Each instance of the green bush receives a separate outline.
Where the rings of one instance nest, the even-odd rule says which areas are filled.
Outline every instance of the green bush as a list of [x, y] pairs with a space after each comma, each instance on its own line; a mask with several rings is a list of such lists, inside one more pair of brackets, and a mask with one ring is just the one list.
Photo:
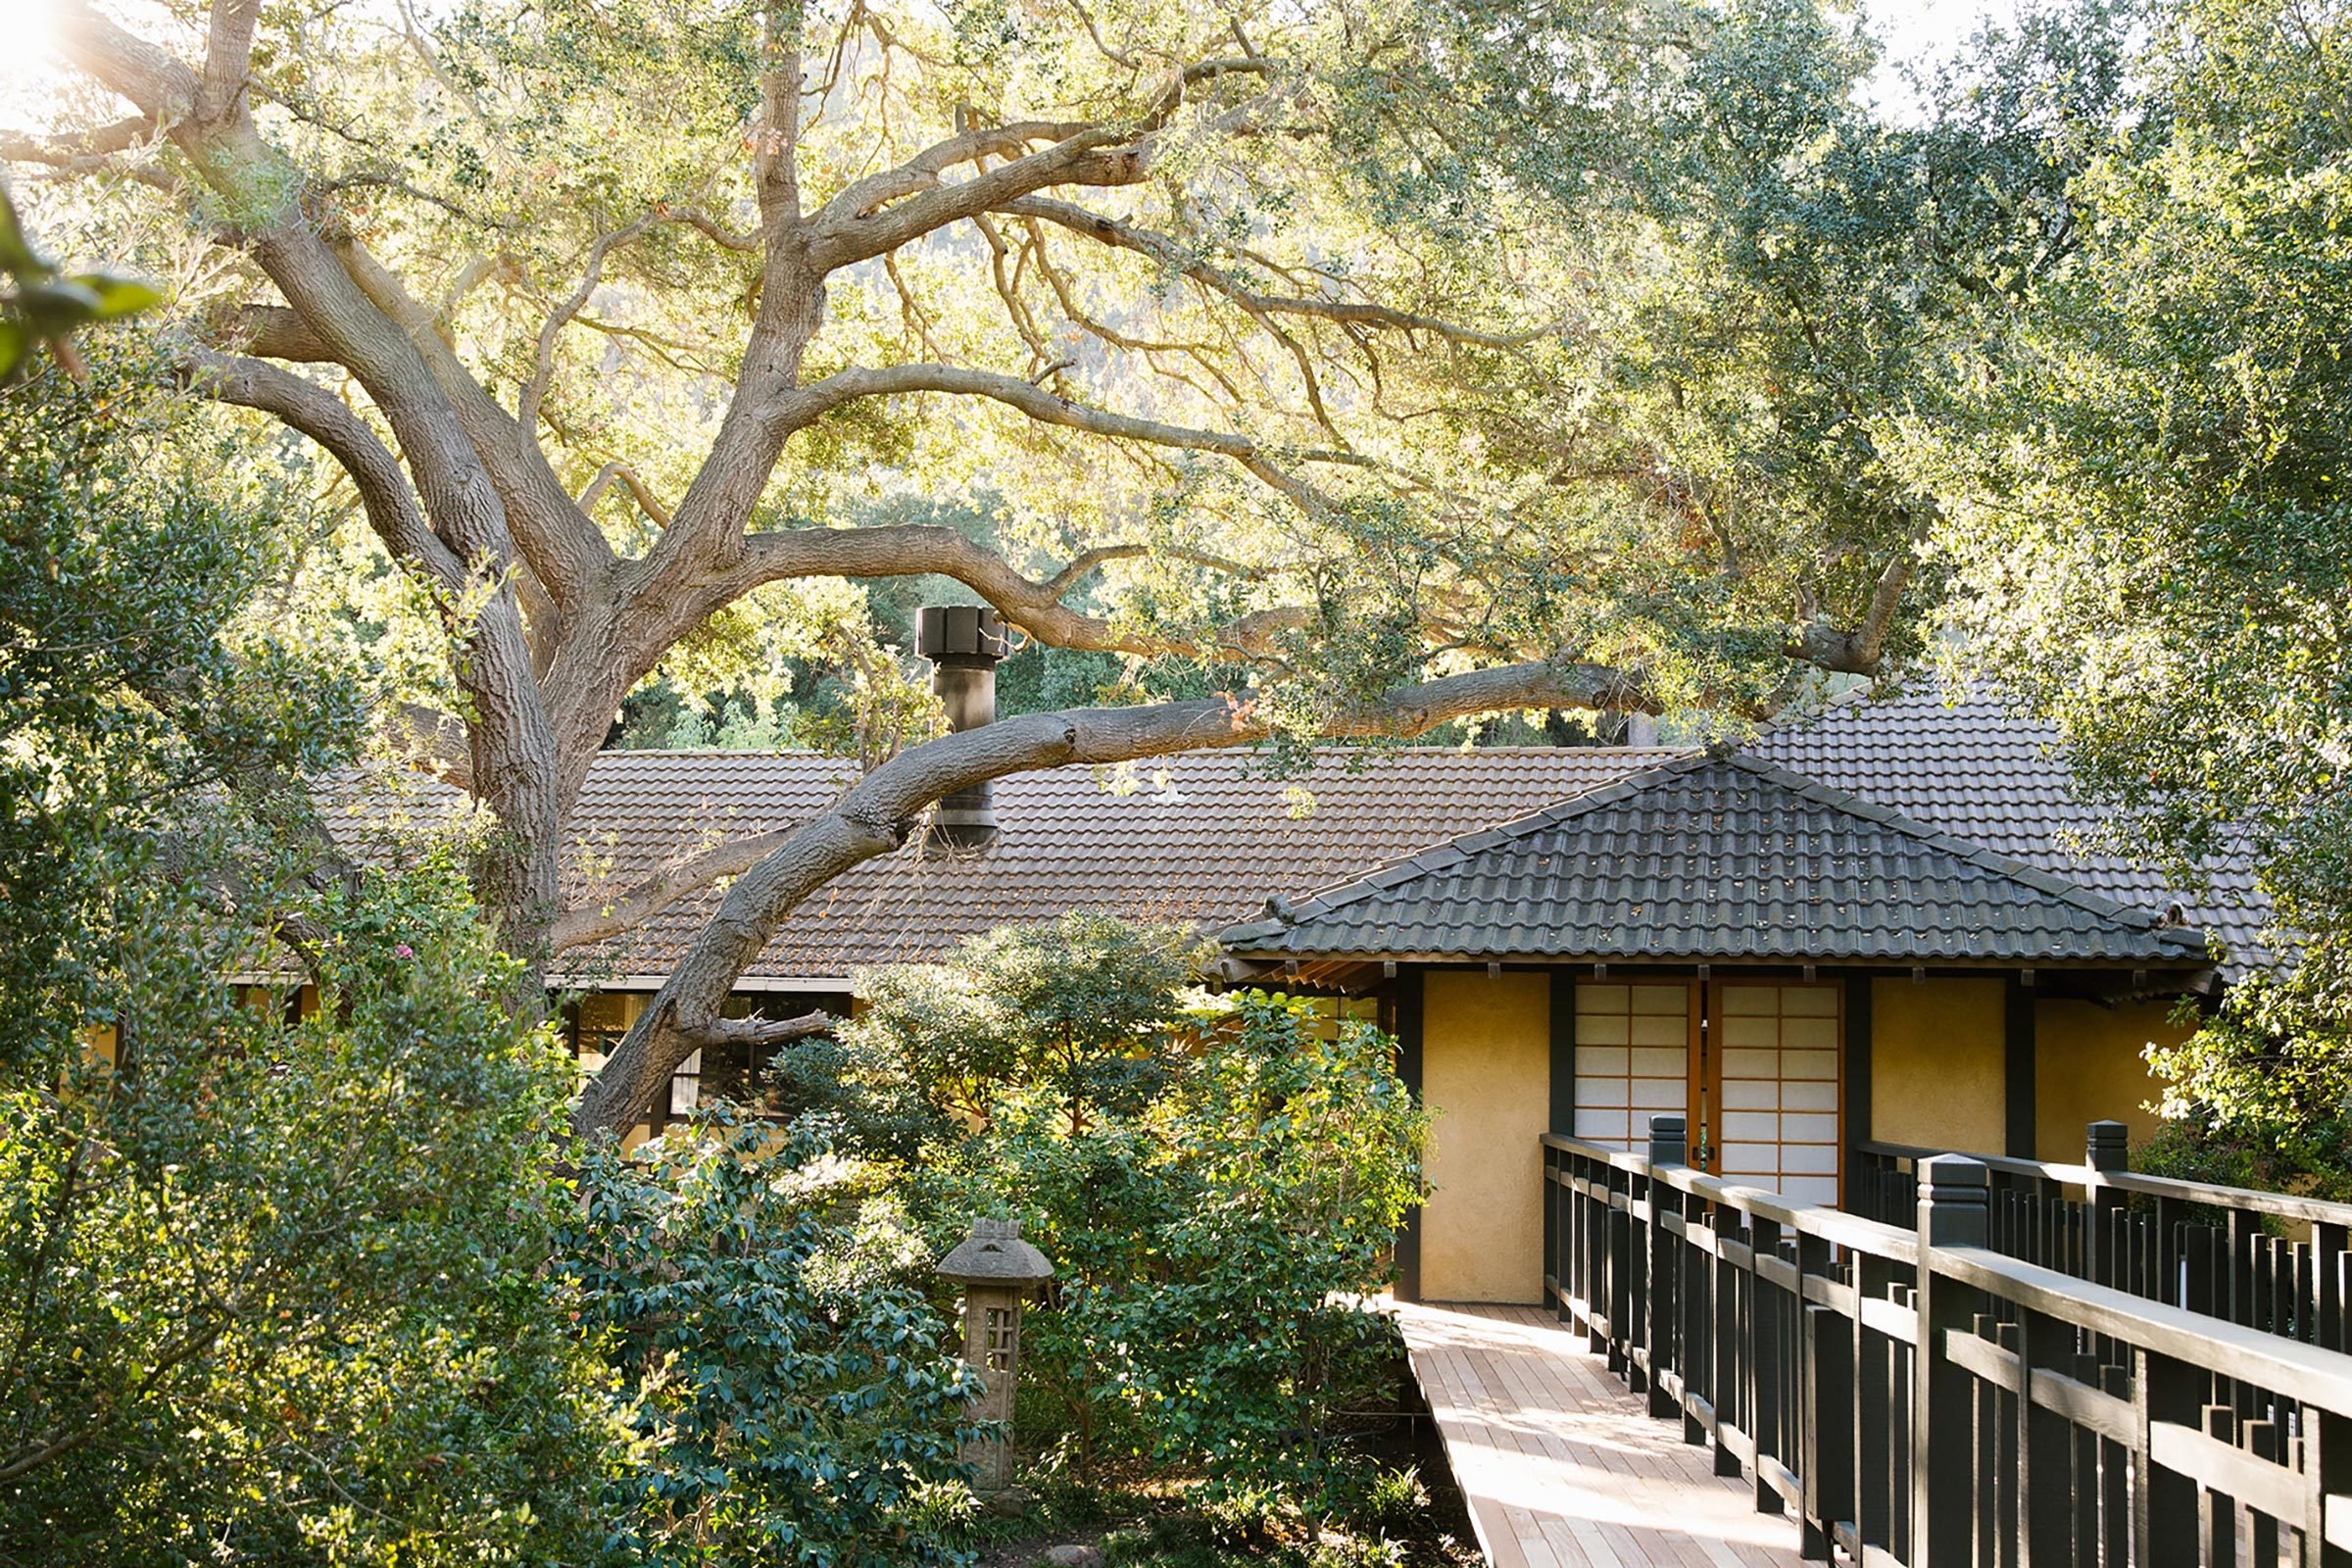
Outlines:
[[945, 1544], [963, 1494], [956, 1451], [974, 1386], [964, 1365], [947, 1353], [949, 1327], [902, 1278], [924, 1259], [906, 1232], [853, 1224], [854, 1174], [808, 1126], [782, 1139], [762, 1124], [736, 1124], [723, 1106], [631, 1159], [600, 1147], [582, 1165], [583, 1217], [563, 1239], [568, 1271], [579, 1287], [586, 1329], [625, 1386], [636, 1452], [611, 1496], [615, 1541], [644, 1563], [715, 1565], [785, 1560], [820, 1568], [954, 1563], [962, 1557]]
[[902, 1107], [908, 1092], [928, 1105], [935, 1129], [906, 1167], [908, 1201], [936, 1247], [951, 1243], [973, 1214], [1016, 1216], [1058, 1272], [1024, 1330], [1022, 1435], [1085, 1477], [1111, 1459], [1204, 1475], [1208, 1496], [1248, 1534], [1250, 1518], [1293, 1506], [1315, 1518], [1356, 1507], [1378, 1473], [1348, 1442], [1354, 1411], [1387, 1399], [1396, 1348], [1392, 1324], [1357, 1299], [1384, 1287], [1396, 1229], [1419, 1196], [1424, 1118], [1394, 1072], [1394, 1042], [1364, 1023], [1335, 1024], [1309, 1003], [1259, 994], [1213, 1000], [1186, 994], [1195, 950], [1184, 933], [1083, 914], [972, 942], [948, 964], [874, 977], [872, 1007], [843, 1034], [844, 1080], [866, 1104]]
[[235, 1003], [211, 982], [120, 1004], [118, 1061], [66, 1065], [52, 1084], [18, 1078], [0, 1093], [0, 1346], [9, 1347], [0, 1439], [0, 1561], [461, 1563], [591, 1561], [599, 1552], [598, 1477], [616, 1434], [600, 1370], [570, 1332], [571, 1293], [544, 1267], [567, 1197], [554, 1163], [574, 1071], [546, 1033], [479, 1001], [514, 979], [445, 864], [397, 878], [373, 875], [321, 910], [334, 937], [318, 949], [323, 1005], [298, 1024]]
[[[545, 1030], [482, 1000], [514, 994], [522, 972], [495, 950], [454, 860], [431, 858], [402, 873], [354, 874], [320, 839], [301, 778], [352, 759], [363, 688], [352, 671], [272, 631], [255, 602], [292, 567], [309, 530], [301, 486], [263, 482], [154, 381], [158, 368], [134, 339], [94, 333], [80, 384], [44, 361], [0, 393], [0, 1564], [589, 1563], [601, 1554], [600, 1477], [618, 1432], [598, 1364], [570, 1331], [571, 1295], [545, 1265], [569, 1197], [556, 1155], [577, 1071]], [[303, 963], [321, 1005], [301, 1022], [237, 1001], [224, 974]]]

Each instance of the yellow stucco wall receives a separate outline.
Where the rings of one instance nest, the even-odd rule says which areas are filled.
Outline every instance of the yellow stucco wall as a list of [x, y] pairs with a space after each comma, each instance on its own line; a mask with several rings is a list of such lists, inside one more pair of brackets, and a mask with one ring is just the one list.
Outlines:
[[2161, 1099], [2163, 1085], [2149, 1073], [2141, 1053], [2150, 1042], [2175, 1045], [2189, 1032], [2170, 1021], [2171, 1003], [2141, 1003], [2107, 1008], [2085, 1001], [2047, 999], [2036, 1002], [2035, 1140], [2038, 1158], [2074, 1162], [2083, 1157], [2085, 1126], [2094, 1119], [2112, 1119], [2126, 1122], [2135, 1147], [2156, 1131], [2160, 1121], [2146, 1106]]
[[2004, 987], [2002, 980], [1879, 978], [1872, 983], [1872, 1136], [1880, 1141], [1992, 1152], [2001, 1152], [2005, 1142]]
[[1433, 1189], [1421, 1224], [1421, 1291], [1426, 1299], [1536, 1303], [1542, 1299], [1542, 1169], [1540, 1140], [1547, 1125], [1549, 1069], [1549, 979], [1541, 973], [1506, 973], [1493, 978], [1476, 971], [1430, 971], [1423, 979], [1423, 1099], [1434, 1114], [1427, 1167]]

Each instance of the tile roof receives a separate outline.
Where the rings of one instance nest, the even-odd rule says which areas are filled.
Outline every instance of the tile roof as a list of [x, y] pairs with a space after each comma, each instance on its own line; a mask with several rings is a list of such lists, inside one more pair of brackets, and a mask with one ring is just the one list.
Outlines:
[[1235, 954], [1492, 958], [1698, 959], [2200, 965], [2203, 933], [2162, 927], [2156, 914], [2117, 904], [2026, 863], [1926, 826], [1879, 805], [1750, 757], [1711, 755], [1674, 760], [1504, 825], [1405, 858], [1274, 916], [1228, 929], [1221, 940]]
[[1915, 821], [2058, 875], [2120, 904], [2157, 910], [2179, 903], [2187, 923], [2220, 936], [2231, 958], [2226, 973], [2268, 960], [2262, 935], [2272, 918], [2249, 854], [2232, 853], [2205, 864], [2203, 887], [2177, 889], [2163, 871], [2117, 850], [2110, 840], [2111, 816], [2078, 798], [2054, 727], [2017, 716], [2000, 698], [1980, 690], [1951, 693], [1931, 685], [1889, 698], [1840, 702], [1817, 717], [1766, 730], [1744, 748], [1746, 754], [1902, 813]]
[[[1009, 777], [996, 785], [1004, 837], [977, 859], [922, 860], [911, 850], [855, 868], [789, 919], [747, 975], [752, 984], [836, 980], [858, 966], [937, 956], [962, 936], [1073, 908], [1106, 908], [1218, 928], [1252, 917], [1271, 894], [1297, 899], [1494, 825], [1583, 804], [1579, 798], [1688, 754], [1664, 750], [1528, 749], [1354, 751], [1332, 747], [1298, 779], [1260, 776], [1248, 753], [1197, 753], [1141, 765], [1125, 786], [1083, 766]], [[2207, 887], [2177, 895], [2161, 873], [2095, 844], [2105, 819], [2077, 799], [2052, 730], [2012, 717], [1996, 700], [1972, 693], [1953, 703], [1930, 689], [1881, 701], [1840, 703], [1816, 718], [1765, 731], [1742, 754], [1908, 819], [1910, 827], [2063, 879], [2084, 893], [2146, 912], [2181, 904], [2187, 924], [2219, 934], [2233, 956], [2224, 975], [2266, 957], [2258, 939], [2269, 915], [2243, 856], [2214, 864]], [[721, 839], [795, 824], [826, 808], [855, 779], [849, 763], [810, 755], [665, 751], [600, 754], [571, 824], [565, 891], [575, 905], [621, 890]], [[360, 849], [462, 812], [465, 798], [429, 780], [408, 776], [328, 787], [338, 835]], [[565, 956], [563, 972], [592, 977], [662, 976], [716, 903], [710, 893], [686, 901], [625, 938]], [[1652, 830], [1687, 845], [1691, 820], [1657, 818]]]
[[[1001, 839], [976, 858], [926, 861], [911, 848], [852, 869], [792, 914], [745, 977], [752, 981], [843, 976], [855, 967], [937, 957], [960, 938], [1008, 922], [1047, 919], [1073, 908], [1113, 910], [1216, 929], [1258, 909], [1271, 890], [1304, 891], [1623, 778], [1681, 754], [1659, 749], [1545, 748], [1329, 750], [1298, 778], [1267, 777], [1250, 754], [1207, 751], [1142, 763], [1123, 787], [1105, 770], [1077, 766], [1008, 776], [995, 784]], [[856, 778], [851, 765], [815, 755], [674, 752], [609, 752], [597, 758], [572, 822], [568, 890], [575, 902], [619, 891], [723, 838], [791, 825], [826, 808]], [[716, 905], [715, 893], [686, 900], [623, 938], [564, 956], [565, 974], [663, 975]]]

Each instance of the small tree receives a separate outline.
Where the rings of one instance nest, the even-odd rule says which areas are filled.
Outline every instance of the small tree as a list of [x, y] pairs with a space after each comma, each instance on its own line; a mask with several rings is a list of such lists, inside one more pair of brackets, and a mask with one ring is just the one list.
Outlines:
[[626, 1389], [640, 1458], [620, 1475], [612, 1494], [612, 1529], [642, 1562], [721, 1565], [784, 1558], [815, 1568], [874, 1568], [957, 1561], [936, 1530], [954, 1512], [939, 1500], [956, 1490], [965, 1401], [975, 1392], [962, 1362], [945, 1353], [946, 1325], [903, 1277], [929, 1259], [907, 1233], [870, 1235], [841, 1221], [851, 1172], [808, 1127], [780, 1142], [767, 1125], [739, 1125], [721, 1108], [637, 1161], [595, 1148], [582, 1167], [583, 1214], [564, 1239], [568, 1270], [581, 1289], [586, 1326]]
[[1026, 1421], [1060, 1428], [1082, 1475], [1111, 1456], [1207, 1476], [1211, 1489], [1292, 1501], [1317, 1514], [1348, 1502], [1365, 1472], [1344, 1443], [1350, 1396], [1373, 1394], [1372, 1371], [1395, 1347], [1387, 1323], [1354, 1302], [1384, 1286], [1396, 1228], [1419, 1196], [1423, 1117], [1394, 1072], [1394, 1043], [1369, 1025], [1323, 1016], [1312, 1004], [1259, 995], [1186, 1004], [1193, 942], [1185, 934], [1088, 915], [970, 941], [945, 965], [874, 976], [871, 1008], [843, 1032], [862, 1099], [885, 1105], [908, 1079], [927, 1087], [944, 1112], [906, 1166], [908, 1200], [940, 1245], [974, 1213], [1007, 1212], [1055, 1264], [1055, 1277], [1025, 1330]]

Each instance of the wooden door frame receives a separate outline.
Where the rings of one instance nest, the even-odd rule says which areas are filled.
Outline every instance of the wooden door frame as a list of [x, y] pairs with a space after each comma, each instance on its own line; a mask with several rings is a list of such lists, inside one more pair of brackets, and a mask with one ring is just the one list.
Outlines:
[[1705, 1136], [1705, 1146], [1712, 1158], [1702, 1166], [1696, 1156], [1701, 1139], [1721, 1117], [1722, 1056], [1720, 1021], [1723, 1017], [1722, 993], [1726, 984], [1768, 986], [1778, 989], [1829, 990], [1835, 995], [1836, 1130], [1835, 1138], [1837, 1205], [1842, 1208], [1847, 1155], [1846, 1074], [1845, 1049], [1847, 999], [1843, 977], [1789, 980], [1775, 976], [1726, 980], [1711, 976], [1705, 981], [1692, 980], [1690, 1009], [1690, 1081], [1687, 1093], [1692, 1165], [1719, 1176], [1721, 1139]]

